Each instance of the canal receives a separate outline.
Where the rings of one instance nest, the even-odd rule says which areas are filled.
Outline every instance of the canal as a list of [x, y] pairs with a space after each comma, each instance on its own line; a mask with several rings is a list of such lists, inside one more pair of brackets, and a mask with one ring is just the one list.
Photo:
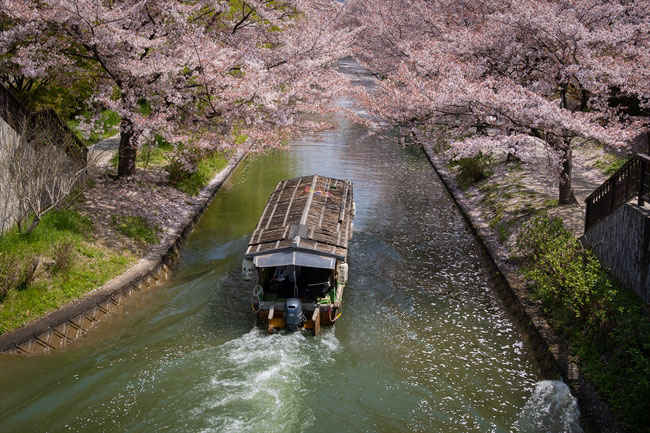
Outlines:
[[[579, 432], [575, 402], [562, 382], [541, 381], [520, 332], [490, 288], [481, 255], [462, 218], [419, 148], [401, 147], [368, 133], [364, 127], [339, 119], [339, 127], [293, 142], [290, 150], [269, 152], [247, 158], [223, 187], [189, 239], [173, 278], [167, 284], [141, 294], [127, 306], [128, 313], [101, 324], [86, 337], [62, 352], [39, 357], [0, 356], [0, 428], [4, 433], [33, 431], [134, 432], [172, 431], [193, 432], [556, 432]], [[240, 264], [249, 236], [278, 180], [314, 173], [353, 180], [357, 213], [349, 258], [351, 279], [345, 291], [343, 315], [333, 328], [324, 328], [318, 338], [297, 333], [266, 335], [251, 311], [251, 283], [240, 280]], [[347, 61], [341, 67], [364, 82], [363, 72]]]

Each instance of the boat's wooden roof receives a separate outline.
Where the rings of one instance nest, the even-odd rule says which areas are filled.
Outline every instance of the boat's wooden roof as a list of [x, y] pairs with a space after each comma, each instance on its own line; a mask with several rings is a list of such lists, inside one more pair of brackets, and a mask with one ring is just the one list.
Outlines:
[[279, 182], [268, 201], [256, 228], [250, 239], [246, 257], [270, 253], [276, 250], [297, 249], [310, 251], [344, 260], [347, 255], [348, 242], [351, 234], [351, 224], [353, 216], [353, 193], [352, 182], [314, 175], [291, 179]]

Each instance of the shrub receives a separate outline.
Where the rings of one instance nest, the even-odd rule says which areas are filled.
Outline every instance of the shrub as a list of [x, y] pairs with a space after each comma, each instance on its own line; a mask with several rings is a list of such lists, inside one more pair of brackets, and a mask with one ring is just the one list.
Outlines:
[[63, 272], [68, 271], [70, 267], [72, 262], [72, 256], [73, 246], [71, 242], [58, 242], [54, 247], [54, 261], [53, 270], [56, 272]]
[[18, 279], [17, 268], [17, 259], [11, 255], [4, 253], [0, 253], [0, 302], [2, 302], [8, 293], [15, 288]]
[[29, 255], [19, 260], [18, 273], [18, 277], [16, 287], [19, 290], [23, 290], [28, 288], [34, 281], [40, 262], [40, 258], [36, 255]]
[[542, 300], [544, 312], [548, 315], [555, 330], [562, 332], [569, 341], [573, 351], [584, 371], [613, 409], [636, 431], [645, 431], [647, 414], [650, 410], [650, 359], [650, 320], [639, 300], [629, 291], [619, 287], [609, 279], [606, 270], [591, 251], [585, 250], [580, 243], [562, 224], [560, 220], [541, 215], [534, 218], [523, 227], [517, 239], [516, 247], [523, 259], [523, 272], [533, 291], [533, 296]]
[[193, 172], [197, 169], [198, 164], [204, 156], [203, 151], [199, 148], [179, 145], [175, 153], [171, 157], [169, 163], [165, 168], [168, 173], [168, 178], [171, 183], [175, 185], [187, 178], [191, 176]]
[[475, 183], [487, 178], [493, 174], [491, 167], [491, 157], [480, 152], [478, 154], [472, 157], [465, 157], [452, 161], [451, 165], [458, 168], [456, 179], [461, 187], [465, 188]]
[[536, 296], [541, 299], [547, 309], [561, 307], [565, 310], [584, 320], [590, 325], [598, 327], [605, 327], [614, 293], [606, 271], [592, 252], [584, 249], [579, 240], [574, 237], [570, 231], [563, 227], [561, 220], [557, 218], [550, 219], [544, 215], [535, 217], [523, 227], [518, 237], [516, 245], [518, 250], [526, 259], [525, 276], [532, 284]]
[[18, 256], [5, 253], [0, 253], [0, 300], [3, 300], [11, 290], [25, 290], [33, 283], [40, 263], [40, 259], [37, 255], [31, 254], [23, 256]]
[[[167, 167], [170, 181], [174, 187], [192, 196], [197, 195], [201, 188], [205, 187], [216, 174], [227, 165], [227, 158], [222, 154], [218, 152], [210, 153], [206, 154], [197, 150], [198, 151], [189, 152], [184, 160], [177, 158], [172, 159], [171, 163]], [[195, 167], [191, 166], [195, 163]]]

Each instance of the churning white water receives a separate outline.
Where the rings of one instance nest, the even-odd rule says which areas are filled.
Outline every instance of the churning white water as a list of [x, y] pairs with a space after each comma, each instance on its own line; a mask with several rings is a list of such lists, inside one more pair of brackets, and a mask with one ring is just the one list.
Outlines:
[[537, 383], [533, 393], [522, 410], [516, 425], [520, 431], [530, 433], [544, 433], [550, 431], [560, 431], [568, 433], [579, 433], [583, 432], [579, 422], [580, 413], [577, 402], [567, 385], [561, 381], [544, 380]]
[[213, 356], [202, 356], [208, 379], [200, 391], [207, 398], [193, 411], [193, 416], [205, 419], [209, 426], [201, 431], [228, 432], [303, 431], [315, 421], [313, 409], [305, 399], [318, 375], [323, 368], [334, 363], [333, 355], [340, 350], [340, 345], [333, 332], [327, 330], [317, 339], [307, 337], [300, 333], [267, 335], [261, 328], [254, 328], [250, 332], [219, 347], [211, 350]]

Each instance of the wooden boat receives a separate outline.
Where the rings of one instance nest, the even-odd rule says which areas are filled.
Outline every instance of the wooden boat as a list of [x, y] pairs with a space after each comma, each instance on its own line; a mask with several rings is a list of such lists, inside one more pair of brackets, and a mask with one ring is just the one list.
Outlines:
[[300, 329], [313, 329], [314, 335], [318, 335], [321, 325], [331, 325], [341, 316], [343, 291], [348, 278], [347, 251], [353, 228], [352, 220], [355, 212], [352, 182], [315, 175], [280, 181], [269, 199], [249, 243], [242, 265], [242, 277], [246, 280], [256, 280], [252, 298], [252, 307], [261, 321], [266, 322], [269, 332], [285, 327], [292, 331]]

